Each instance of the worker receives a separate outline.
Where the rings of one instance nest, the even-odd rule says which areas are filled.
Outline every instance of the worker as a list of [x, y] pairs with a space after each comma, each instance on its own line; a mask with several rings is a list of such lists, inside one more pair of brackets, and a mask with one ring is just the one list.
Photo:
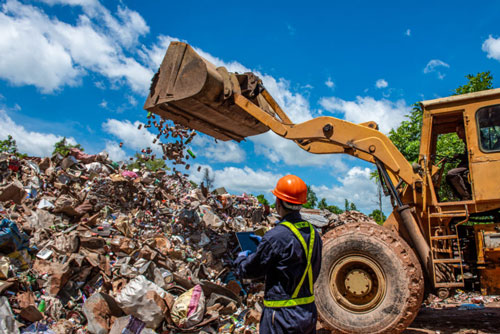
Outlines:
[[464, 153], [455, 155], [454, 158], [458, 158], [460, 161], [457, 167], [449, 170], [446, 176], [447, 182], [451, 185], [453, 190], [456, 194], [461, 200], [469, 200], [472, 198], [471, 195], [470, 186], [467, 180], [467, 175], [469, 171], [468, 167], [467, 144], [466, 146], [465, 131], [464, 126], [461, 124], [456, 127], [456, 132], [459, 138], [464, 142], [465, 146]]
[[276, 210], [281, 219], [279, 223], [262, 237], [254, 253], [240, 252], [235, 262], [239, 275], [244, 278], [253, 278], [265, 276], [265, 284], [264, 307], [261, 317], [260, 326], [260, 333], [271, 334], [280, 333], [295, 334], [303, 334], [316, 333], [317, 311], [314, 299], [313, 285], [319, 275], [321, 264], [322, 241], [320, 235], [312, 225], [301, 218], [300, 210], [303, 204], [307, 202], [307, 187], [303, 180], [293, 175], [286, 175], [278, 181], [275, 188], [272, 192], [276, 197]]

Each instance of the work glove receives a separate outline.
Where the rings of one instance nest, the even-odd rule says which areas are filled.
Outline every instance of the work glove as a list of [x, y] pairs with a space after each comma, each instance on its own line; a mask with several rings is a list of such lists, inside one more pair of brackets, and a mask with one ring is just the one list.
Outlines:
[[253, 240], [257, 245], [262, 241], [262, 237], [255, 234], [251, 234], [250, 236], [249, 234], [249, 238]]
[[248, 256], [248, 255], [252, 253], [250, 250], [246, 250], [246, 251], [239, 252], [237, 256], [238, 258], [243, 257], [243, 258]]
[[251, 255], [251, 251], [249, 250], [245, 250], [247, 251], [242, 251], [238, 253], [236, 258], [233, 262], [233, 265], [237, 267], [238, 267], [241, 262], [246, 258], [247, 258], [250, 253]]

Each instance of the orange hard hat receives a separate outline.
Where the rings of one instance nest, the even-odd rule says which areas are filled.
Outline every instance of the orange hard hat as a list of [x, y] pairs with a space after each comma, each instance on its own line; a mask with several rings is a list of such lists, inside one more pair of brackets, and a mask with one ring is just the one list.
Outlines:
[[279, 179], [275, 188], [272, 192], [276, 197], [286, 202], [297, 204], [303, 204], [307, 202], [307, 187], [305, 183], [302, 179], [297, 176], [293, 175], [287, 175]]

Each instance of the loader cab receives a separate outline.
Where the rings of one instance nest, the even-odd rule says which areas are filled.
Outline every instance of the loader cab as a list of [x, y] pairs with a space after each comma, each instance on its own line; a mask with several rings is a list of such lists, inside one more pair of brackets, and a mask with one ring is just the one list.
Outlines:
[[[470, 204], [472, 211], [482, 211], [500, 208], [500, 188], [496, 182], [500, 177], [500, 89], [493, 89], [484, 91], [422, 102], [423, 112], [422, 140], [420, 150], [420, 165], [426, 165], [429, 176], [428, 184], [433, 184], [430, 188], [432, 202], [436, 204], [447, 202], [461, 202]], [[450, 179], [450, 172], [456, 171], [458, 167], [462, 167], [463, 179], [470, 197], [465, 198], [456, 191], [455, 186]], [[462, 128], [464, 133], [463, 138], [458, 135]]]
[[471, 183], [469, 179], [470, 174], [469, 157], [467, 147], [467, 138], [465, 129], [463, 112], [454, 112], [441, 115], [432, 116], [431, 144], [430, 148], [429, 161], [432, 167], [432, 177], [433, 191], [438, 202], [461, 201], [472, 200]]

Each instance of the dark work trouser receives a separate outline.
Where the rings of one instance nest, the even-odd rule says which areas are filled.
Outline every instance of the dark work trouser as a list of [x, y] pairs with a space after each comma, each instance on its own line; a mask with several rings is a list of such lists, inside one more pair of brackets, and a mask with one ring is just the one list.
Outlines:
[[315, 303], [293, 307], [279, 308], [269, 308], [265, 307], [262, 314], [260, 324], [260, 334], [316, 334], [317, 311]]

